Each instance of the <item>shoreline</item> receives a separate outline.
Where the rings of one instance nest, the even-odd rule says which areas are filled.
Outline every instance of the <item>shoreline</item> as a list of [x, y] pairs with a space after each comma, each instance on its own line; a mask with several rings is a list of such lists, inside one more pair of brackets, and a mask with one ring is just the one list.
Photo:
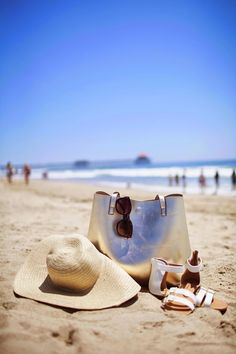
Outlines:
[[[123, 190], [130, 191], [132, 190], [137, 192], [139, 191], [150, 194], [156, 193], [163, 194], [170, 194], [179, 193], [185, 196], [189, 195], [192, 196], [213, 196], [236, 197], [236, 189], [232, 189], [227, 186], [223, 185], [216, 189], [216, 187], [211, 185], [206, 186], [202, 191], [198, 185], [187, 185], [184, 189], [184, 187], [180, 185], [176, 186], [176, 185], [171, 186], [150, 184], [148, 183], [124, 182], [108, 181], [103, 181], [95, 180], [97, 181], [74, 179], [55, 179], [49, 178], [46, 180], [36, 178], [32, 178], [29, 183], [57, 183], [77, 185], [85, 185], [90, 187], [94, 187], [94, 186], [98, 189], [103, 188], [107, 188], [110, 190], [122, 189]], [[23, 177], [18, 175], [14, 177], [12, 185], [17, 184], [24, 184]], [[0, 182], [6, 183], [5, 177], [0, 178]]]

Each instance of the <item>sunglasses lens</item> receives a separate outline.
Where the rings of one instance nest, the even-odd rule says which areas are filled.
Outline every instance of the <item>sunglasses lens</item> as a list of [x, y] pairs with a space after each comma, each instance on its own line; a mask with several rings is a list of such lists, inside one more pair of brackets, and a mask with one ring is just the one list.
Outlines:
[[120, 236], [129, 238], [132, 237], [133, 230], [133, 226], [131, 221], [129, 220], [120, 220], [117, 224], [116, 228], [117, 230], [118, 235]]
[[118, 213], [122, 215], [126, 215], [130, 214], [132, 208], [130, 198], [128, 197], [125, 197], [117, 199], [116, 204], [116, 209]]

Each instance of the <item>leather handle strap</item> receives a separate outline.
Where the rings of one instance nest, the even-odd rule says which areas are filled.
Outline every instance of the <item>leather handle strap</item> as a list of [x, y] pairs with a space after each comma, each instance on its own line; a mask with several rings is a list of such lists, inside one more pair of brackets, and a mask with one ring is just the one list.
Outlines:
[[167, 215], [167, 211], [166, 202], [165, 196], [161, 195], [156, 195], [155, 200], [159, 200], [160, 204], [161, 214], [161, 216], [165, 216]]
[[110, 198], [110, 200], [108, 212], [109, 215], [113, 215], [114, 213], [115, 206], [117, 198], [120, 197], [120, 193], [118, 192], [113, 192], [113, 193]]

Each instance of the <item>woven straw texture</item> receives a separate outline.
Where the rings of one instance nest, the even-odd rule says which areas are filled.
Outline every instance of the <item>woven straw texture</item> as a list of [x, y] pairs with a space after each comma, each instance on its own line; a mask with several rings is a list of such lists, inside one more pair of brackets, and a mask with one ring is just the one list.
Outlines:
[[16, 276], [14, 284], [14, 292], [21, 296], [54, 305], [78, 309], [101, 309], [120, 305], [135, 296], [140, 290], [140, 286], [122, 269], [105, 255], [101, 254], [85, 236], [81, 235], [73, 235], [67, 236], [53, 235], [40, 242], [31, 252], [26, 259]]

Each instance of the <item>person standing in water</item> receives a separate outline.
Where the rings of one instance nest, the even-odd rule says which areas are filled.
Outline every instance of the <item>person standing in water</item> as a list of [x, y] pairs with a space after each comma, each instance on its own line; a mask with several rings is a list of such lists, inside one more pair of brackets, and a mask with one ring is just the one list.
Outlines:
[[179, 176], [177, 173], [175, 176], [175, 183], [178, 187], [179, 183]]
[[220, 178], [219, 174], [218, 170], [217, 170], [214, 177], [216, 190], [215, 189], [215, 193], [216, 195], [219, 187], [219, 176]]
[[231, 176], [232, 188], [232, 190], [236, 189], [236, 175], [235, 170], [234, 168]]
[[12, 178], [14, 173], [13, 171], [13, 167], [11, 163], [12, 162], [8, 162], [6, 166], [6, 175], [8, 183], [11, 184], [12, 182]]
[[201, 170], [201, 173], [199, 177], [199, 185], [201, 189], [201, 190], [202, 195], [206, 186], [206, 179], [203, 173], [203, 170]]
[[29, 178], [31, 173], [31, 169], [29, 165], [27, 164], [26, 163], [23, 167], [23, 172], [24, 176], [25, 184], [29, 184]]
[[42, 174], [42, 179], [47, 180], [48, 178], [48, 173], [46, 169]]

